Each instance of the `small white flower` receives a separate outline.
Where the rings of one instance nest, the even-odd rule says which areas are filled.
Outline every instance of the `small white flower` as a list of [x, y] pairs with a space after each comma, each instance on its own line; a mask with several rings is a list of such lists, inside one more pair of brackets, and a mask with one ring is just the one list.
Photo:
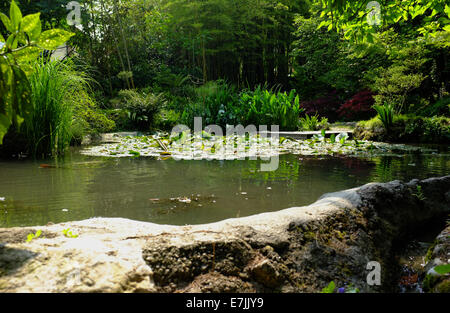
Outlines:
[[0, 42], [0, 50], [4, 47], [5, 43], [4, 42]]
[[0, 197], [0, 201], [5, 201], [5, 197]]

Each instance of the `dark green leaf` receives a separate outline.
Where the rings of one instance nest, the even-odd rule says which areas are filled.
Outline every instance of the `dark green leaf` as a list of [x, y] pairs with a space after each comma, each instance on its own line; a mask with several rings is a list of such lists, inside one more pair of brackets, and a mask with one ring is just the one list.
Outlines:
[[444, 275], [450, 273], [450, 264], [446, 264], [444, 265], [440, 265], [435, 267], [434, 270], [438, 273], [442, 275]]

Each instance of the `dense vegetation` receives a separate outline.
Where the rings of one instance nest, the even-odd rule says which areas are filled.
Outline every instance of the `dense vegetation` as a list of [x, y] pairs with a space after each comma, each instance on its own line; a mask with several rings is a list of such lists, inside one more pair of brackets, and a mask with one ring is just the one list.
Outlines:
[[[372, 14], [367, 1], [307, 0], [203, 0], [81, 0], [81, 25], [68, 25], [66, 1], [18, 0], [12, 2], [4, 1], [0, 4], [1, 19], [0, 28], [0, 141], [5, 136], [3, 147], [12, 145], [14, 153], [23, 152], [37, 156], [62, 153], [70, 143], [79, 143], [84, 135], [115, 130], [169, 130], [179, 122], [192, 127], [194, 116], [201, 116], [205, 125], [249, 124], [278, 125], [284, 130], [311, 130], [328, 129], [331, 122], [371, 120], [361, 124], [366, 136], [383, 140], [427, 141], [437, 132], [442, 135], [432, 138], [448, 138], [450, 98], [449, 91], [450, 7], [444, 0], [422, 1], [379, 1], [382, 8], [381, 15]], [[67, 40], [68, 53], [62, 61], [49, 58], [54, 50]], [[368, 136], [368, 130], [381, 124], [380, 136]]]

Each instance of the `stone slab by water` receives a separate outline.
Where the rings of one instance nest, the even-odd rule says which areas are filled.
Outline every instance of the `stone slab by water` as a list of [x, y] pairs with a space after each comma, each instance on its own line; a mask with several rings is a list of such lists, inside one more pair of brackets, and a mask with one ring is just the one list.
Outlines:
[[[280, 211], [196, 226], [167, 226], [121, 219], [93, 219], [41, 227], [0, 229], [0, 292], [230, 292], [304, 292], [318, 292], [332, 280], [340, 287], [350, 284], [365, 292], [392, 291], [392, 242], [406, 239], [427, 220], [450, 214], [450, 176], [419, 181], [369, 184], [358, 188], [325, 195], [313, 204], [300, 208], [296, 207]], [[381, 263], [383, 285], [370, 287], [366, 283], [366, 265], [370, 260]], [[25, 243], [25, 234], [42, 230], [42, 236]], [[71, 238], [62, 235], [69, 229], [79, 237]]]

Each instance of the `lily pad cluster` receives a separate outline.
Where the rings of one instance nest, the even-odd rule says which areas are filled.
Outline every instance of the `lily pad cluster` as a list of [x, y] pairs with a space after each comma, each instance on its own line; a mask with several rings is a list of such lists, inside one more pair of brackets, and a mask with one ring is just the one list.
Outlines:
[[116, 142], [86, 148], [80, 152], [85, 155], [111, 157], [156, 157], [162, 159], [171, 158], [189, 160], [213, 159], [222, 160], [229, 160], [249, 158], [266, 158], [284, 154], [292, 154], [310, 156], [338, 155], [355, 156], [394, 155], [411, 153], [436, 152], [432, 150], [414, 146], [367, 141], [350, 140], [345, 132], [327, 139], [322, 135], [315, 135], [312, 139], [299, 140], [283, 137], [268, 137], [257, 134], [219, 136], [215, 136], [205, 132], [193, 134], [183, 132], [176, 135], [166, 136], [159, 135], [118, 137]]

